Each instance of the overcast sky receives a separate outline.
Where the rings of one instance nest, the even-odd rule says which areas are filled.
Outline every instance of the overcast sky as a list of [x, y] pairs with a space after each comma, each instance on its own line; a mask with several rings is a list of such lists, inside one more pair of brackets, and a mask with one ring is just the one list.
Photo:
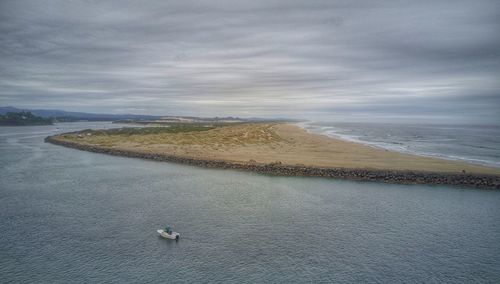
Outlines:
[[2, 1], [0, 5], [0, 106], [59, 109], [91, 112], [212, 116], [278, 116], [330, 120], [436, 121], [441, 122], [496, 123], [500, 122], [500, 1], [275, 1], [184, 1]]

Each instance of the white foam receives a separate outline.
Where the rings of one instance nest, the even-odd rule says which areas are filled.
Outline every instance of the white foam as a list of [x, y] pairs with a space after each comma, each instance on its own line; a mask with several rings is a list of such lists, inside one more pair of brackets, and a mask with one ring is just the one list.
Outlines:
[[[332, 138], [339, 139], [344, 141], [358, 143], [375, 148], [402, 153], [428, 157], [435, 157], [455, 161], [459, 161], [488, 166], [500, 167], [500, 162], [457, 155], [424, 152], [411, 149], [404, 141], [398, 141], [393, 143], [376, 141], [369, 141], [370, 137], [350, 134], [341, 133], [347, 130], [334, 126], [314, 125], [314, 122], [302, 122], [297, 124], [298, 126], [304, 129], [308, 132], [327, 136]], [[438, 139], [431, 142], [448, 142], [453, 141], [453, 139]], [[389, 133], [388, 137], [395, 139], [397, 139], [397, 136], [391, 135]]]

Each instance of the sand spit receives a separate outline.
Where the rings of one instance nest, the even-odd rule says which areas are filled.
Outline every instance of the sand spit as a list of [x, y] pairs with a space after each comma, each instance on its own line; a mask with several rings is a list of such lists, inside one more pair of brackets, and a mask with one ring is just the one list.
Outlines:
[[500, 169], [486, 167], [434, 158], [423, 157], [392, 152], [309, 133], [294, 125], [288, 124], [244, 124], [193, 132], [139, 135], [110, 135], [106, 133], [97, 135], [88, 130], [72, 133], [68, 133], [47, 137], [46, 142], [92, 152], [121, 156], [179, 163], [210, 168], [245, 170], [271, 175], [288, 176], [306, 176], [325, 177], [365, 181], [374, 181], [405, 184], [434, 184], [496, 189], [500, 189]]

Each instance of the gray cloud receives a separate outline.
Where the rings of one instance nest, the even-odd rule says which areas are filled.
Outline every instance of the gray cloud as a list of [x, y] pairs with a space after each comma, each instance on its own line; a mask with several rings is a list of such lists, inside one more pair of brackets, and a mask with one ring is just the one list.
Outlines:
[[453, 1], [130, 1], [0, 1], [0, 103], [4, 105], [100, 112], [124, 112], [162, 114], [264, 116], [283, 116], [318, 119], [360, 118], [367, 119], [415, 119], [419, 117], [438, 118], [449, 121], [497, 123], [500, 119], [500, 1]]

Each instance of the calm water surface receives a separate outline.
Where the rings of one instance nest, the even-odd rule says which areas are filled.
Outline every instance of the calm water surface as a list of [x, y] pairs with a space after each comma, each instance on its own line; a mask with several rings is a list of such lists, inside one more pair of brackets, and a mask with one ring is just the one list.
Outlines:
[[[95, 154], [43, 143], [43, 137], [53, 133], [86, 128], [111, 127], [110, 123], [68, 123], [43, 127], [1, 127], [0, 135], [0, 283], [135, 282], [168, 282], [174, 283], [213, 282], [251, 283], [358, 282], [463, 282], [499, 283], [500, 277], [500, 192], [435, 186], [410, 186], [352, 182], [315, 178], [272, 177], [236, 171], [204, 169], [186, 166]], [[155, 230], [171, 223], [182, 234], [179, 242], [160, 239]]]

